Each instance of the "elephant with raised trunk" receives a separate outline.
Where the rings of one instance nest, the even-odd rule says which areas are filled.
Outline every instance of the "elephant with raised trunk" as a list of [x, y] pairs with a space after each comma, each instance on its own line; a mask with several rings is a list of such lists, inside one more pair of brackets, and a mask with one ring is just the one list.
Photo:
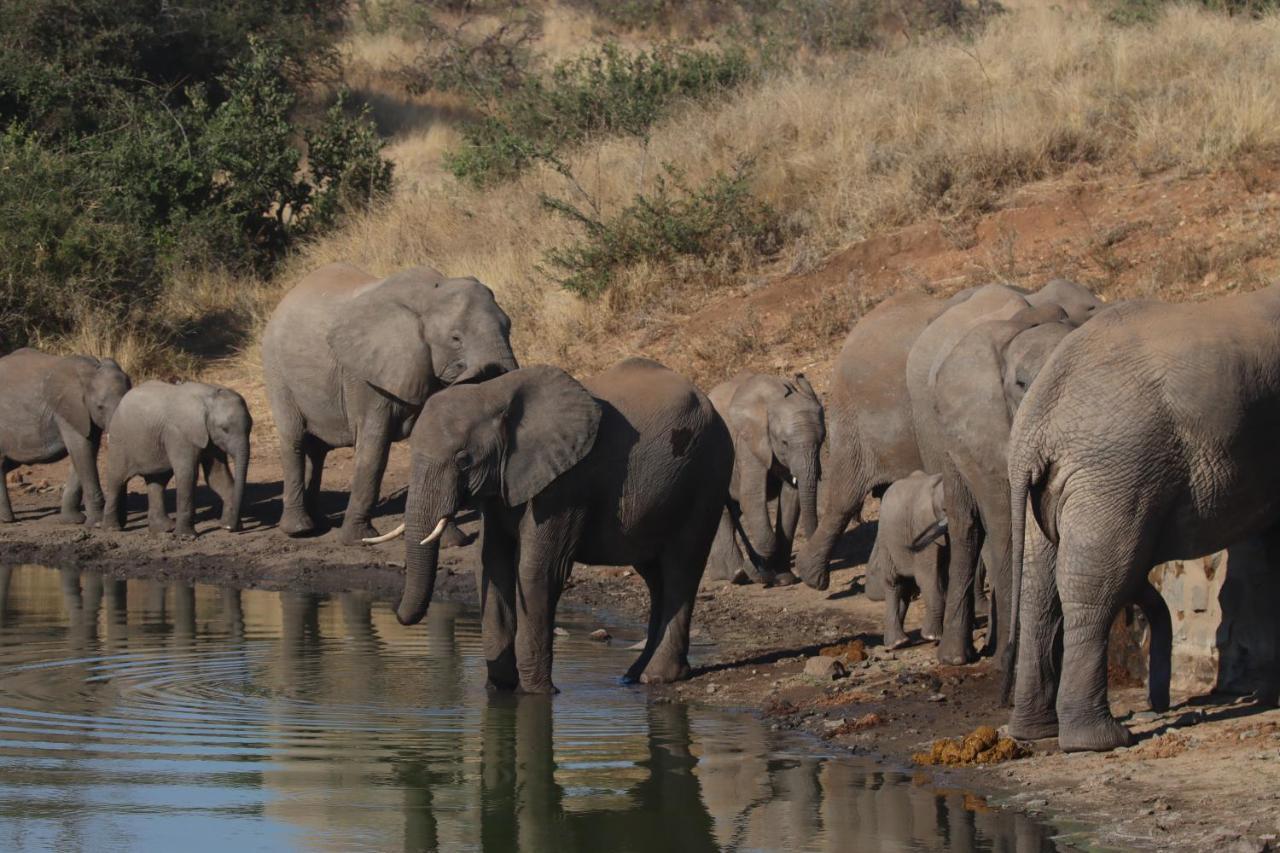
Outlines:
[[[1016, 685], [1010, 734], [1026, 740], [1056, 735], [1063, 750], [1104, 750], [1131, 743], [1131, 734], [1111, 716], [1107, 694], [1107, 645], [1109, 630], [1121, 606], [1146, 590], [1149, 570], [1160, 563], [1203, 556], [1260, 533], [1275, 543], [1280, 515], [1280, 341], [1280, 285], [1199, 304], [1128, 303], [1108, 310], [1061, 341], [1030, 388], [1014, 420], [1009, 446], [1009, 465], [1014, 594], [1011, 655], [1016, 661]], [[1273, 680], [1259, 695], [1274, 704], [1280, 688]]]
[[[228, 388], [196, 382], [173, 384], [151, 380], [130, 391], [122, 400], [111, 423], [111, 440], [106, 459], [106, 506], [103, 526], [119, 531], [125, 523], [124, 497], [128, 479], [142, 475], [148, 486], [148, 525], [152, 532], [173, 531], [182, 536], [193, 536], [194, 494], [200, 471], [222, 504], [221, 526], [232, 531], [239, 531], [249, 462], [252, 419], [243, 397]], [[164, 506], [165, 487], [171, 477], [176, 480], [176, 516], [171, 522]]]
[[436, 391], [453, 384], [481, 381], [517, 367], [509, 342], [510, 321], [488, 288], [473, 278], [449, 278], [430, 268], [412, 268], [382, 280], [348, 264], [330, 264], [303, 278], [280, 302], [263, 333], [262, 354], [267, 388], [280, 442], [284, 487], [281, 529], [290, 536], [316, 531], [322, 469], [329, 449], [354, 445], [356, 458], [349, 500], [339, 537], [344, 544], [378, 536], [369, 519], [377, 500], [391, 442], [408, 437], [424, 402]]
[[824, 410], [818, 396], [802, 373], [792, 379], [744, 372], [712, 389], [708, 396], [730, 430], [734, 442], [735, 464], [728, 497], [712, 552], [711, 564], [714, 577], [784, 585], [796, 582], [790, 571], [791, 554], [797, 526], [809, 537], [817, 526], [817, 496], [820, 449], [825, 436]]
[[0, 359], [0, 523], [15, 521], [4, 476], [17, 465], [55, 462], [69, 455], [72, 463], [62, 495], [61, 518], [68, 523], [99, 522], [104, 501], [97, 470], [97, 456], [101, 441], [120, 401], [131, 386], [130, 379], [114, 360], [79, 355], [60, 357], [24, 347]]
[[406, 581], [397, 616], [404, 625], [419, 622], [428, 610], [437, 570], [439, 538], [448, 520], [470, 502], [479, 506], [483, 517], [480, 593], [488, 680], [495, 688], [552, 693], [552, 647], [555, 608], [574, 562], [634, 566], [650, 590], [650, 614], [645, 649], [626, 674], [629, 681], [667, 682], [687, 677], [690, 621], [699, 584], [725, 500], [733, 462], [732, 439], [708, 398], [685, 378], [652, 361], [632, 357], [581, 384], [556, 367], [523, 368], [480, 384], [447, 389], [427, 402], [412, 437], [412, 468], [406, 512]]

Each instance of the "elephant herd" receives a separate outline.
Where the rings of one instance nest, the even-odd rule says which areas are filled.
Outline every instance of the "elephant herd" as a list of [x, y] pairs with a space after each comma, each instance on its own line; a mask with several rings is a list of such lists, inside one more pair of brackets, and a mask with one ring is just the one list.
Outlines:
[[[903, 645], [906, 604], [918, 593], [926, 609], [922, 636], [937, 641], [940, 662], [958, 665], [973, 661], [975, 600], [989, 598], [985, 653], [997, 657], [1013, 700], [1010, 734], [1026, 739], [1056, 736], [1064, 750], [1113, 748], [1131, 741], [1107, 704], [1106, 641], [1113, 618], [1126, 603], [1141, 605], [1152, 628], [1151, 702], [1167, 706], [1171, 619], [1146, 573], [1157, 562], [1204, 555], [1249, 535], [1279, 532], [1280, 502], [1271, 486], [1280, 469], [1280, 286], [1189, 306], [1146, 301], [1107, 305], [1079, 284], [1056, 278], [1034, 292], [994, 283], [942, 298], [914, 293], [889, 298], [857, 321], [835, 360], [826, 406], [802, 374], [787, 378], [745, 372], [704, 393], [681, 376], [647, 359], [631, 358], [582, 383], [552, 365], [520, 368], [510, 346], [510, 321], [485, 284], [419, 267], [382, 279], [337, 263], [304, 277], [281, 301], [261, 337], [265, 383], [281, 446], [284, 534], [305, 535], [320, 528], [318, 501], [325, 457], [332, 448], [354, 446], [355, 468], [339, 540], [356, 545], [406, 536], [405, 584], [396, 615], [406, 625], [422, 620], [431, 601], [440, 550], [460, 541], [454, 519], [463, 508], [477, 508], [484, 520], [478, 583], [489, 684], [497, 688], [551, 693], [555, 609], [574, 563], [634, 566], [651, 594], [646, 642], [627, 679], [650, 683], [687, 678], [690, 619], [704, 569], [724, 579], [828, 588], [832, 550], [868, 495], [882, 495], [880, 523], [868, 568], [867, 595], [885, 598], [885, 645]], [[24, 350], [0, 358], [0, 468], [72, 457], [61, 509], [66, 521], [121, 527], [125, 484], [136, 475], [147, 481], [150, 529], [191, 535], [194, 488], [200, 470], [223, 505], [222, 525], [237, 530], [248, 466], [251, 419], [243, 399], [232, 390], [194, 382], [132, 384], [115, 361]], [[370, 523], [392, 442], [409, 438], [412, 460], [404, 522], [383, 536]], [[177, 514], [171, 523], [162, 502], [168, 479], [176, 478]], [[100, 486], [95, 455], [108, 431], [106, 477]], [[0, 521], [14, 521], [6, 489], [0, 489]]]

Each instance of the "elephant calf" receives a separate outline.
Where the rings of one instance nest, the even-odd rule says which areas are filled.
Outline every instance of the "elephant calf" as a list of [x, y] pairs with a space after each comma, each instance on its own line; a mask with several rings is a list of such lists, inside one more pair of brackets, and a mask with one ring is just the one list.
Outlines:
[[947, 521], [944, 511], [944, 494], [942, 476], [917, 471], [891, 485], [882, 497], [877, 535], [868, 564], [868, 578], [873, 576], [883, 584], [885, 603], [884, 644], [890, 648], [898, 648], [909, 642], [902, 625], [912, 593], [918, 589], [926, 608], [926, 618], [921, 634], [925, 640], [938, 640], [942, 634], [944, 601], [943, 572], [948, 556], [948, 545], [945, 539]]
[[713, 576], [735, 581], [745, 579], [783, 586], [797, 581], [790, 569], [792, 548], [798, 523], [808, 537], [817, 526], [817, 490], [820, 448], [825, 437], [824, 410], [817, 395], [802, 373], [789, 380], [774, 376], [744, 372], [712, 389], [708, 396], [730, 430], [735, 450], [735, 465], [710, 564]]
[[70, 454], [72, 464], [62, 495], [62, 520], [73, 523], [99, 521], [104, 503], [97, 470], [97, 456], [102, 436], [122, 398], [131, 387], [130, 379], [115, 361], [84, 356], [59, 357], [25, 347], [0, 359], [0, 523], [15, 521], [3, 475], [20, 464], [55, 462]]
[[[125, 521], [124, 500], [127, 481], [141, 475], [147, 483], [149, 528], [154, 532], [173, 531], [180, 535], [193, 536], [194, 495], [199, 469], [222, 503], [222, 526], [238, 532], [249, 460], [252, 420], [243, 397], [228, 388], [196, 382], [170, 383], [149, 381], [128, 392], [120, 402], [111, 424], [111, 442], [107, 452], [105, 528], [121, 530]], [[176, 518], [171, 522], [164, 508], [164, 489], [171, 476], [176, 479]]]

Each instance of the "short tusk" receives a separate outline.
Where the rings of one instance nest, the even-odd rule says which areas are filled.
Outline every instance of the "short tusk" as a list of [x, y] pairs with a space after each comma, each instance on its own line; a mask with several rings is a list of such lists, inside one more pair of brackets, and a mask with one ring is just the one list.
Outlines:
[[420, 542], [420, 545], [426, 545], [438, 539], [442, 534], [448, 521], [448, 517], [441, 517], [436, 526], [430, 534]]
[[798, 479], [795, 475], [791, 475], [791, 484], [794, 486], [798, 486]]
[[390, 541], [402, 535], [405, 531], [406, 525], [402, 522], [396, 528], [389, 532], [380, 536], [365, 538], [362, 541], [366, 544], [378, 544]]

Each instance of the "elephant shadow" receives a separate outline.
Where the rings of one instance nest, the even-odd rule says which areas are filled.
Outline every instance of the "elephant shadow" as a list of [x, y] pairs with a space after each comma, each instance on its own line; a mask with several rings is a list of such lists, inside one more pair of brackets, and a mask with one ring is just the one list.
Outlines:
[[883, 645], [883, 633], [863, 632], [854, 634], [846, 634], [820, 643], [776, 649], [724, 660], [711, 664], [693, 667], [691, 677], [749, 667], [763, 666], [802, 656], [806, 658], [815, 656], [824, 648], [831, 646], [844, 646], [856, 640], [860, 641], [868, 648]]
[[845, 532], [838, 540], [831, 556], [830, 569], [837, 570], [865, 565], [868, 563], [878, 530], [878, 521], [861, 522], [855, 527]]

